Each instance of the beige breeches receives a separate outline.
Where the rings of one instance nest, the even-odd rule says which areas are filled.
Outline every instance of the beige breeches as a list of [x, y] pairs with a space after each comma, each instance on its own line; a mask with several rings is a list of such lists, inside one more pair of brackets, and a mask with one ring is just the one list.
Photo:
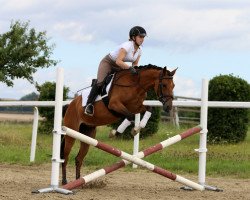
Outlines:
[[109, 73], [113, 71], [117, 71], [120, 70], [120, 67], [117, 65], [116, 64], [109, 56], [110, 55], [106, 55], [101, 61], [99, 65], [97, 76], [97, 83], [100, 84], [102, 83], [104, 79]]

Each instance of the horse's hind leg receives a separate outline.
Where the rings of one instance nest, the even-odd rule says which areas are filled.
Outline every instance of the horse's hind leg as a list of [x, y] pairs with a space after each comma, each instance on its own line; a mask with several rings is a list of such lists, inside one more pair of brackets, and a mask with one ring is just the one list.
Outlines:
[[[89, 149], [89, 145], [83, 142], [81, 142], [80, 147], [80, 149], [75, 159], [76, 171], [76, 179], [80, 178], [80, 172], [84, 157], [87, 155]], [[81, 126], [79, 131], [84, 134], [90, 137], [95, 138], [96, 132], [96, 127], [89, 127], [82, 125]]]

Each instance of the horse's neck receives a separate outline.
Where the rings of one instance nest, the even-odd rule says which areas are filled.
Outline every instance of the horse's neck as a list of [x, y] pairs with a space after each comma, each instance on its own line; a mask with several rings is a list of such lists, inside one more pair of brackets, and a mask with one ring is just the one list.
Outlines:
[[159, 80], [160, 70], [153, 69], [149, 69], [147, 70], [142, 70], [141, 73], [140, 81], [140, 85], [143, 85], [144, 89], [147, 91], [154, 86], [156, 81]]

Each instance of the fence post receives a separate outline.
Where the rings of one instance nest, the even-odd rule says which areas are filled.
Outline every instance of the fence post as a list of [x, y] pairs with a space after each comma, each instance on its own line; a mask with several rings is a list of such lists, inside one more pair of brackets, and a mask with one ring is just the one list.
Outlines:
[[36, 149], [37, 137], [38, 124], [39, 116], [38, 108], [36, 107], [34, 107], [34, 114], [33, 123], [32, 134], [31, 149], [30, 158], [30, 162], [34, 162], [35, 158]]
[[198, 181], [201, 185], [205, 185], [206, 171], [206, 161], [207, 143], [207, 132], [208, 132], [207, 128], [207, 124], [208, 106], [208, 80], [204, 79], [202, 79], [202, 83], [201, 100], [201, 105], [200, 122], [202, 129], [200, 133], [200, 139], [198, 153], [199, 151], [199, 168]]
[[39, 193], [52, 192], [54, 191], [65, 194], [69, 194], [73, 192], [62, 188], [59, 188], [59, 175], [60, 165], [63, 161], [60, 157], [61, 138], [62, 132], [61, 128], [62, 124], [62, 116], [63, 96], [64, 75], [64, 71], [63, 68], [57, 68], [56, 88], [55, 101], [54, 123], [53, 136], [52, 158], [51, 182], [51, 184], [49, 188], [42, 189], [34, 191], [32, 192], [35, 193]]
[[[133, 155], [137, 155], [139, 151], [139, 141], [140, 133], [139, 133], [135, 135], [134, 138], [133, 154]], [[139, 127], [140, 121], [140, 113], [139, 113], [135, 115], [135, 127]], [[139, 167], [135, 164], [133, 164], [133, 168], [136, 168]]]

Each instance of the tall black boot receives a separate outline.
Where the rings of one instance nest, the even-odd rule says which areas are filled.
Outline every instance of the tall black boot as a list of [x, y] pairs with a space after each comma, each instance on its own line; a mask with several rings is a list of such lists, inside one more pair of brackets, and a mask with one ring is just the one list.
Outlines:
[[94, 112], [94, 106], [93, 104], [95, 100], [98, 95], [99, 88], [101, 88], [96, 84], [94, 84], [91, 89], [90, 93], [88, 97], [87, 104], [85, 108], [85, 114], [92, 116], [93, 116]]

